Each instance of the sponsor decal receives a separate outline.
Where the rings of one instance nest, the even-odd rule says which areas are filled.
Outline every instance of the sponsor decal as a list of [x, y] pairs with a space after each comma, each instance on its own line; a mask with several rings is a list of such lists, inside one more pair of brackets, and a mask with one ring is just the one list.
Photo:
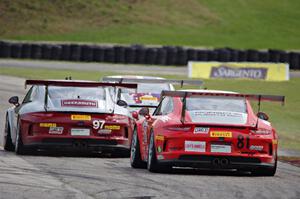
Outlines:
[[71, 120], [79, 120], [90, 121], [91, 120], [91, 116], [89, 115], [71, 115]]
[[171, 118], [168, 116], [164, 116], [160, 117], [161, 121], [165, 123], [166, 122], [170, 120]]
[[157, 155], [157, 160], [163, 160], [164, 158], [164, 156], [162, 155]]
[[156, 135], [155, 138], [156, 141], [164, 141], [164, 136], [162, 135]]
[[105, 124], [104, 129], [113, 130], [119, 130], [122, 128], [118, 125], [106, 125]]
[[63, 133], [63, 129], [65, 128], [62, 127], [50, 127], [49, 130], [49, 134], [54, 134], [59, 135]]
[[232, 132], [226, 131], [211, 131], [210, 133], [210, 137], [218, 137], [231, 138], [232, 136]]
[[226, 145], [222, 144], [224, 145], [218, 144], [211, 144], [211, 152], [222, 153], [231, 153], [231, 145]]
[[202, 112], [198, 111], [200, 112], [195, 112], [195, 116], [199, 116], [212, 117], [231, 117], [229, 118], [238, 117], [242, 117], [242, 113], [234, 112], [230, 112], [214, 111], [200, 111]]
[[256, 145], [252, 145], [248, 148], [251, 150], [262, 151], [263, 150], [263, 146]]
[[90, 134], [90, 129], [86, 129], [72, 128], [71, 131], [71, 135], [74, 136], [89, 136]]
[[160, 146], [157, 147], [157, 152], [160, 152], [158, 153], [162, 152], [162, 150]]
[[56, 123], [40, 123], [39, 126], [42, 127], [56, 127], [57, 126]]
[[272, 63], [250, 62], [224, 62], [226, 63], [218, 62], [202, 62], [190, 61], [188, 64], [188, 76], [191, 78], [205, 78], [207, 79], [212, 78], [216, 79], [217, 78], [227, 78], [231, 79], [234, 78], [254, 80], [277, 81], [284, 81], [289, 80], [289, 64], [283, 63]]
[[266, 79], [268, 68], [264, 68], [248, 67], [239, 67], [241, 68], [226, 66], [227, 65], [222, 65], [220, 66], [212, 67], [210, 75], [210, 78], [234, 78], [253, 79]]
[[206, 142], [200, 141], [185, 141], [185, 151], [190, 152], [205, 152], [206, 150]]
[[194, 130], [194, 134], [208, 134], [210, 128], [206, 127], [195, 127]]
[[84, 108], [88, 107], [93, 108], [97, 108], [98, 106], [98, 102], [95, 100], [90, 100], [74, 99], [71, 99], [67, 100], [61, 100], [61, 106], [64, 107], [80, 107]]
[[111, 130], [107, 129], [100, 129], [99, 131], [98, 129], [98, 134], [110, 134], [111, 132]]

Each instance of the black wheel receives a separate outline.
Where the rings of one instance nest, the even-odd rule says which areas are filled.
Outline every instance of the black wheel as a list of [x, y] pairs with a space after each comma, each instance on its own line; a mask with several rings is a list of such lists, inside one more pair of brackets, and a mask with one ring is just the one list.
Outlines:
[[130, 155], [130, 159], [131, 167], [136, 168], [146, 168], [146, 164], [141, 158], [140, 145], [137, 133], [137, 129], [135, 127], [133, 134], [131, 145]]
[[17, 132], [15, 146], [15, 150], [16, 154], [21, 155], [26, 154], [27, 152], [23, 144], [22, 138], [21, 135], [21, 131], [20, 126], [18, 126], [18, 130]]
[[154, 141], [154, 134], [155, 133], [151, 132], [150, 139], [148, 147], [148, 156], [147, 169], [151, 172], [157, 172], [166, 173], [170, 172], [170, 171], [172, 167], [167, 165], [162, 165], [157, 162], [156, 153], [156, 149]]
[[256, 169], [251, 171], [251, 174], [254, 176], [274, 176], [276, 172], [277, 168], [277, 157], [276, 155], [274, 166], [273, 166], [270, 168], [262, 168]]
[[5, 128], [4, 133], [4, 149], [7, 151], [14, 151], [14, 146], [12, 142], [10, 129], [10, 125], [8, 120], [8, 116], [6, 116]]

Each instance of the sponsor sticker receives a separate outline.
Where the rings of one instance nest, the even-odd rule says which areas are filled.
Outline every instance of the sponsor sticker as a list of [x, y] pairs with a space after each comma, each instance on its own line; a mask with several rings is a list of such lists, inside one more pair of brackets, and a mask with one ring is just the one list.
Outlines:
[[155, 140], [160, 141], [164, 141], [164, 136], [160, 135], [156, 135], [155, 138]]
[[49, 130], [49, 134], [54, 134], [59, 135], [63, 133], [63, 129], [65, 128], [62, 127], [50, 127]]
[[222, 153], [231, 153], [231, 145], [227, 145], [215, 144], [211, 144], [211, 152]]
[[256, 145], [252, 145], [248, 148], [251, 150], [262, 151], [263, 150], [263, 146]]
[[91, 120], [91, 116], [89, 115], [71, 115], [71, 120], [79, 120], [90, 121]]
[[158, 101], [158, 99], [156, 97], [152, 96], [144, 96], [140, 97], [140, 100], [145, 101]]
[[272, 140], [273, 145], [274, 144], [278, 144], [278, 140]]
[[100, 129], [99, 131], [98, 129], [98, 134], [110, 134], [111, 132], [111, 130], [107, 129]]
[[164, 159], [164, 156], [162, 155], [157, 155], [157, 159], [160, 160]]
[[226, 131], [211, 131], [210, 133], [210, 137], [218, 137], [231, 138], [232, 136], [232, 132]]
[[74, 99], [69, 99], [67, 100], [61, 100], [61, 106], [64, 107], [80, 107], [84, 108], [86, 107], [97, 108], [98, 106], [98, 102], [95, 100], [90, 100]]
[[208, 134], [210, 128], [206, 127], [195, 127], [194, 130], [194, 134]]
[[206, 142], [200, 141], [185, 141], [185, 151], [190, 152], [205, 152], [206, 150]]
[[159, 147], [158, 145], [157, 150], [159, 153], [163, 151], [162, 150], [160, 146]]
[[90, 134], [90, 129], [86, 129], [72, 128], [71, 131], [71, 135], [74, 136], [89, 136]]
[[111, 130], [120, 130], [121, 127], [118, 125], [105, 125], [104, 129]]
[[40, 123], [39, 126], [42, 127], [56, 127], [56, 123]]

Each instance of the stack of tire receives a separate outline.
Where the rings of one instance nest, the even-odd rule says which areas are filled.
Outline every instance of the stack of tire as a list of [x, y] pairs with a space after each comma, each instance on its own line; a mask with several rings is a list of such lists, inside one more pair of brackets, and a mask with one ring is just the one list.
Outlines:
[[300, 70], [300, 52], [286, 52], [286, 51], [270, 49], [265, 51], [260, 51], [252, 49], [245, 50], [241, 50], [229, 48], [207, 49], [202, 49], [186, 48], [178, 46], [147, 47], [140, 45], [123, 46], [119, 45], [111, 46], [80, 44], [65, 44], [31, 43], [0, 41], [0, 58], [13, 58], [55, 60], [77, 61], [90, 62], [104, 62], [113, 63], [136, 64], [159, 65], [187, 66], [188, 61], [208, 61], [231, 62], [261, 62], [284, 63], [290, 63], [290, 69]]

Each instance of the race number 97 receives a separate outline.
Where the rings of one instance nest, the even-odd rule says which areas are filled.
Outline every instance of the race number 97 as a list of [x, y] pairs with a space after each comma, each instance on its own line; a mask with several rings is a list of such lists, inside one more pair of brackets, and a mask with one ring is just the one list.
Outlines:
[[104, 120], [93, 120], [93, 128], [97, 130], [97, 129], [101, 128], [99, 129], [103, 129], [105, 122]]

